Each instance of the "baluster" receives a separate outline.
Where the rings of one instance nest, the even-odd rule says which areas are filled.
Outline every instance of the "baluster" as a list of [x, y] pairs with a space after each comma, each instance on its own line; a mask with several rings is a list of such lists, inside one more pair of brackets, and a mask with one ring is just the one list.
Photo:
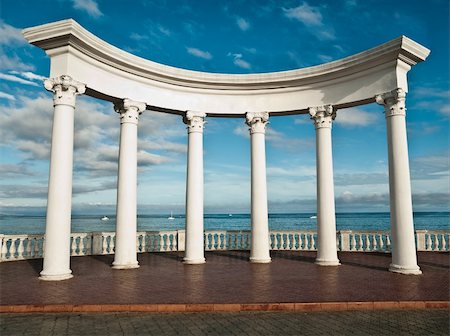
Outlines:
[[75, 255], [76, 247], [76, 240], [72, 235], [71, 238], [71, 252], [70, 250], [71, 254], [70, 252], [71, 257], [73, 255]]
[[449, 236], [445, 234], [442, 235], [443, 239], [443, 242], [442, 251], [448, 251], [448, 242]]
[[426, 236], [426, 251], [430, 251], [431, 250], [432, 246], [431, 234], [429, 233], [427, 233]]
[[19, 242], [17, 250], [17, 255], [18, 259], [23, 259], [25, 258], [24, 253], [25, 249], [24, 246], [25, 240], [26, 238], [24, 236], [23, 238], [19, 238]]
[[32, 241], [35, 239], [32, 237], [27, 237], [26, 240], [26, 249], [25, 247], [26, 258], [31, 258], [32, 256]]
[[141, 245], [140, 247], [142, 252], [145, 252], [147, 247], [147, 234], [146, 232], [142, 234]]
[[384, 252], [384, 243], [382, 234], [378, 234], [379, 243], [378, 246], [380, 252]]
[[371, 250], [370, 234], [368, 233], [366, 233], [365, 238], [365, 242], [366, 246], [365, 247], [365, 251], [366, 251], [370, 252]]
[[301, 242], [300, 248], [302, 251], [307, 250], [307, 240], [306, 235], [307, 234], [303, 233], [299, 235], [300, 239], [300, 244]]
[[444, 251], [445, 249], [445, 243], [444, 234], [442, 234], [444, 233], [440, 234], [439, 241], [439, 249], [440, 251]]
[[316, 250], [316, 238], [314, 234], [311, 234], [311, 250]]
[[349, 250], [352, 251], [356, 251], [356, 236], [353, 232], [351, 235], [350, 233], [350, 246]]
[[79, 245], [80, 245], [79, 251], [79, 255], [86, 255], [85, 250], [87, 244], [86, 242], [87, 238], [82, 236], [80, 236], [80, 241]]
[[439, 251], [439, 246], [438, 235], [437, 233], [433, 233], [433, 251]]
[[390, 252], [391, 248], [391, 242], [390, 235], [388, 234], [386, 234], [386, 251], [389, 252]]

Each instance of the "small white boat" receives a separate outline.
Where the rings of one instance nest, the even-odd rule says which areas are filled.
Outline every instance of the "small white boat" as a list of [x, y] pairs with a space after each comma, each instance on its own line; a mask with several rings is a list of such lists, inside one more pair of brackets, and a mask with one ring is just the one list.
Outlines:
[[171, 210], [171, 213], [169, 217], [168, 216], [168, 220], [173, 220], [176, 218], [173, 217], [173, 213]]
[[109, 219], [109, 217], [105, 216], [104, 216], [100, 219], [103, 221], [108, 221]]
[[310, 219], [316, 219], [318, 217], [316, 216], [310, 216]]
[[230, 217], [234, 215], [230, 214], [228, 216]]

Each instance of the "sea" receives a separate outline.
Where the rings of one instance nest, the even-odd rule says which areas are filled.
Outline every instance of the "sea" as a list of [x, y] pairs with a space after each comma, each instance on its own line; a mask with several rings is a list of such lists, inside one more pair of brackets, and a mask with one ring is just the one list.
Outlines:
[[[386, 231], [390, 229], [390, 213], [336, 213], [336, 230]], [[45, 216], [15, 215], [0, 215], [0, 234], [40, 234], [45, 232]], [[269, 215], [269, 229], [274, 230], [310, 230], [315, 231], [317, 227], [317, 219], [313, 213], [275, 213]], [[205, 214], [204, 219], [205, 230], [251, 230], [251, 218], [249, 214], [230, 214]], [[89, 232], [100, 231], [111, 232], [115, 231], [115, 216], [111, 214], [100, 214], [96, 215], [73, 215], [71, 232]], [[137, 221], [138, 225], [138, 231], [148, 231], [177, 230], [185, 228], [185, 216], [180, 214], [173, 214], [174, 219], [169, 219], [170, 214], [164, 215], [138, 215]], [[450, 212], [414, 212], [414, 226], [416, 230], [450, 230]], [[110, 220], [101, 220], [106, 215]]]

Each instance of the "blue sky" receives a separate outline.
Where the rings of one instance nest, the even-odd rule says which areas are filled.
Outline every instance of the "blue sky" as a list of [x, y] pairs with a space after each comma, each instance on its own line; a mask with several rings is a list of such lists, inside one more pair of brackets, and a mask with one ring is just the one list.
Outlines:
[[[178, 67], [208, 72], [245, 73], [279, 71], [311, 66], [345, 57], [405, 35], [432, 50], [429, 58], [412, 69], [408, 76], [410, 89], [407, 99], [407, 116], [414, 210], [419, 211], [449, 210], [450, 183], [449, 178], [449, 2], [445, 0], [413, 1], [353, 0], [331, 1], [199, 1], [51, 0], [0, 0], [0, 184], [0, 213], [22, 213], [45, 210], [47, 186], [52, 112], [51, 94], [45, 91], [41, 82], [49, 73], [49, 60], [43, 51], [26, 43], [19, 31], [24, 28], [68, 18], [73, 18], [98, 37], [120, 48], [153, 61]], [[336, 204], [337, 211], [388, 211], [388, 187], [386, 131], [382, 107], [372, 104], [339, 111], [333, 127], [333, 146]], [[84, 96], [77, 99], [73, 207], [76, 213], [115, 213], [119, 119], [110, 104]], [[166, 213], [170, 210], [184, 212], [187, 131], [180, 117], [156, 113], [144, 114], [139, 125], [139, 160], [138, 203], [139, 213]], [[269, 212], [315, 212], [315, 130], [307, 115], [271, 118], [266, 138], [269, 205]], [[204, 136], [205, 212], [249, 212], [250, 192], [250, 157], [248, 132], [243, 119], [208, 118]]]

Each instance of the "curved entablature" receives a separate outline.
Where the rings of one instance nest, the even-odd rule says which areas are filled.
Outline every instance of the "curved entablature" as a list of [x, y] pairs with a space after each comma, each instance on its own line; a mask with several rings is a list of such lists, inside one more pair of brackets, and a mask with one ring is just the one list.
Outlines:
[[295, 70], [267, 73], [249, 74], [223, 74], [192, 71], [159, 64], [130, 54], [105, 42], [89, 32], [73, 20], [69, 19], [26, 29], [22, 32], [29, 42], [45, 50], [51, 59], [50, 77], [69, 75], [86, 85], [88, 95], [111, 101], [127, 98], [144, 102], [152, 109], [172, 113], [183, 113], [188, 110], [203, 112], [209, 115], [225, 116], [242, 115], [247, 112], [268, 112], [272, 115], [281, 115], [307, 113], [309, 107], [330, 104], [338, 108], [354, 106], [374, 101], [374, 96], [400, 87], [407, 92], [407, 80], [406, 75], [412, 66], [426, 59], [430, 51], [426, 48], [404, 36], [398, 38], [374, 48], [343, 59], [321, 65]]

